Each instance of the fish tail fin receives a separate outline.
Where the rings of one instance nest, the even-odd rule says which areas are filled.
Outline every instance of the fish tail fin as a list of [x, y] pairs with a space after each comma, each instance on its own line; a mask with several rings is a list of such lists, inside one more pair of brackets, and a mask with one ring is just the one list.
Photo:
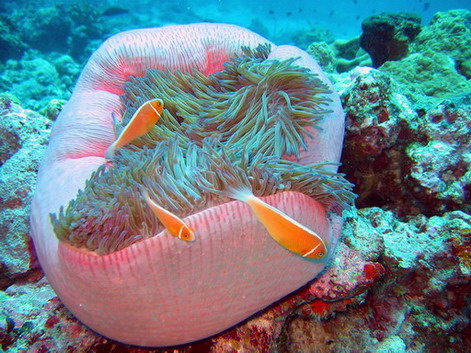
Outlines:
[[198, 174], [196, 177], [201, 188], [207, 192], [218, 195], [224, 197], [244, 201], [253, 195], [252, 189], [249, 184], [243, 183], [234, 183], [229, 185], [222, 182], [222, 178], [217, 178], [218, 182], [210, 181], [206, 178]]
[[105, 159], [108, 160], [112, 160], [114, 158], [115, 152], [115, 142], [113, 142], [107, 149], [105, 153]]
[[240, 186], [235, 186], [227, 187], [225, 191], [224, 190], [225, 196], [245, 202], [247, 200], [252, 197], [254, 197], [253, 193], [250, 187], [246, 185], [238, 185]]
[[150, 197], [147, 191], [143, 186], [139, 185], [139, 190], [141, 194], [141, 195], [147, 203], [148, 200], [150, 200]]

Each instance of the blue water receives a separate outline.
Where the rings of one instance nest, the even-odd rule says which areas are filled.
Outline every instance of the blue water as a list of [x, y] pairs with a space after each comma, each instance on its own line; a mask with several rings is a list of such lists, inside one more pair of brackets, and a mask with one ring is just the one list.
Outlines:
[[351, 39], [361, 35], [361, 23], [370, 16], [383, 13], [414, 12], [422, 18], [422, 25], [427, 25], [436, 12], [462, 8], [471, 10], [471, 0], [382, 0], [345, 0], [341, 1], [323, 0], [218, 0], [214, 1], [200, 0], [137, 0], [124, 2], [115, 0], [21, 0], [0, 0], [0, 92], [8, 92], [19, 98], [27, 108], [39, 110], [53, 98], [68, 99], [81, 69], [93, 53], [106, 39], [119, 32], [139, 28], [158, 27], [171, 24], [184, 24], [200, 22], [219, 22], [236, 24], [249, 29], [278, 44], [293, 44], [305, 49], [316, 40], [331, 43], [337, 39]]
[[5, 12], [15, 8], [21, 8], [30, 4], [37, 9], [58, 4], [70, 5], [78, 3], [92, 5], [95, 10], [102, 11], [112, 6], [119, 6], [130, 12], [113, 16], [105, 16], [99, 20], [112, 25], [110, 32], [114, 33], [126, 29], [144, 27], [151, 27], [169, 24], [187, 23], [204, 21], [234, 23], [254, 30], [278, 44], [288, 44], [293, 43], [293, 37], [314, 27], [329, 30], [335, 38], [350, 38], [361, 34], [361, 23], [366, 17], [383, 12], [413, 12], [419, 14], [423, 20], [423, 24], [427, 24], [436, 12], [459, 8], [471, 9], [471, 0], [385, 0], [381, 1], [369, 0], [345, 0], [341, 1], [323, 0], [308, 1], [294, 0], [219, 0], [215, 1], [199, 0], [184, 0], [178, 1], [168, 0], [154, 1], [150, 0], [120, 1], [101, 1], [97, 0], [87, 1], [57, 1], [45, 0], [41, 1], [25, 0], [20, 2], [2, 0], [0, 11]]

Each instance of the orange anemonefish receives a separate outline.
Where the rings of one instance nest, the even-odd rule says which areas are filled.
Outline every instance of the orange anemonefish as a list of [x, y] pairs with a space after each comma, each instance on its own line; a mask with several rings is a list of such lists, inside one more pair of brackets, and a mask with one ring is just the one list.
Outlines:
[[149, 132], [159, 119], [162, 113], [164, 105], [162, 100], [158, 98], [147, 101], [147, 102], [140, 106], [124, 129], [120, 133], [118, 138], [108, 148], [105, 154], [105, 158], [109, 160], [113, 158], [115, 150], [131, 142], [137, 138]]
[[150, 207], [154, 214], [164, 226], [170, 234], [182, 240], [186, 241], [191, 242], [195, 240], [194, 231], [191, 227], [187, 226], [182, 219], [157, 204], [152, 200], [150, 198], [146, 190], [141, 188], [141, 191], [146, 202], [149, 207]]
[[263, 201], [257, 197], [249, 190], [245, 189], [230, 190], [229, 194], [231, 197], [244, 202], [248, 204], [255, 216], [263, 225], [273, 239], [286, 249], [303, 257], [318, 259], [322, 258], [326, 255], [327, 249], [323, 239], [317, 233], [301, 224], [281, 211]]

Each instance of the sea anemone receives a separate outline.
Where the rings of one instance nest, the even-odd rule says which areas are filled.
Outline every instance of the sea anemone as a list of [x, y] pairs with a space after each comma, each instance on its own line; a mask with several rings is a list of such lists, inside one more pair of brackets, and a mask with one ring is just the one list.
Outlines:
[[330, 90], [311, 71], [293, 64], [294, 59], [266, 61], [270, 48], [266, 45], [252, 50], [245, 47], [241, 55], [225, 63], [224, 70], [207, 76], [195, 69], [190, 73], [149, 69], [145, 76], [132, 78], [124, 86], [125, 93], [121, 97], [125, 109], [123, 123], [127, 123], [137, 108], [150, 99], [160, 97], [165, 103], [166, 109], [161, 119], [151, 132], [121, 150], [114, 160], [112, 169], [104, 165], [92, 175], [83, 191], [57, 214], [51, 215], [55, 233], [59, 238], [78, 248], [83, 247], [102, 255], [120, 250], [138, 241], [158, 234], [164, 229], [146, 205], [139, 190], [143, 185], [158, 203], [173, 213], [183, 218], [211, 205], [227, 202], [229, 198], [217, 196], [227, 183], [249, 185], [257, 196], [266, 196], [289, 190], [301, 192], [319, 201], [327, 208], [334, 202], [344, 206], [352, 200], [350, 185], [338, 174], [326, 172], [323, 168], [324, 164], [304, 165], [282, 159], [287, 154], [299, 155], [299, 149], [306, 149], [305, 137], [310, 137], [304, 126], [313, 126], [327, 112], [323, 107], [329, 100]]
[[[129, 31], [110, 38], [92, 57], [82, 73], [74, 93], [57, 118], [40, 171], [31, 214], [32, 234], [40, 263], [49, 281], [63, 302], [82, 322], [103, 335], [127, 343], [146, 346], [168, 346], [194, 341], [217, 333], [241, 321], [312, 280], [328, 264], [340, 234], [341, 220], [338, 211], [353, 200], [349, 185], [337, 171], [343, 136], [344, 116], [338, 96], [318, 65], [305, 52], [291, 46], [276, 46], [256, 34], [236, 26], [206, 23]], [[291, 220], [297, 229], [309, 230], [330, 253], [313, 259], [304, 257], [275, 240], [247, 204], [234, 198], [230, 191], [239, 186], [249, 190], [281, 218]], [[109, 160], [107, 150], [144, 102], [159, 98], [165, 107], [157, 123], [148, 133], [113, 151]], [[148, 198], [165, 209], [194, 231], [194, 242], [183, 241], [170, 232], [149, 206]]]

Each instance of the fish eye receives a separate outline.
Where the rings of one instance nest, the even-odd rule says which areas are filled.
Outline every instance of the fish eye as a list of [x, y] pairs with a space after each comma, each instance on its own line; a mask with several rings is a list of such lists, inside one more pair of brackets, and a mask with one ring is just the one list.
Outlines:
[[323, 257], [325, 254], [322, 252], [318, 252], [320, 253], [317, 253], [318, 258], [319, 257]]

